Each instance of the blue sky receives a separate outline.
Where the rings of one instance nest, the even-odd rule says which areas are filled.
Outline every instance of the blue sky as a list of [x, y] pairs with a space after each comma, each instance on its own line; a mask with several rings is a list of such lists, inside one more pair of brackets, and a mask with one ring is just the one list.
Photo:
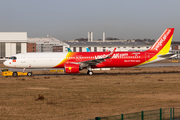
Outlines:
[[48, 35], [53, 36], [61, 40], [72, 40], [78, 38], [87, 38], [87, 31], [93, 31], [95, 41], [96, 39], [102, 39], [102, 33], [105, 32], [107, 37], [112, 37], [126, 39], [134, 39], [138, 38], [142, 39], [146, 38], [157, 39], [163, 32], [166, 28], [171, 27], [175, 28], [174, 36], [173, 40], [180, 41], [180, 6], [180, 0], [0, 0], [0, 32], [28, 32], [28, 37], [46, 37], [48, 33]]

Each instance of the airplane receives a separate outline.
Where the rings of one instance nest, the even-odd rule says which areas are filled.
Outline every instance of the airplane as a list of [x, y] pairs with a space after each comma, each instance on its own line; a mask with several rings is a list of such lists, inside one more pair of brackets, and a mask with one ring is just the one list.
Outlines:
[[[174, 54], [169, 53], [169, 51], [173, 35], [174, 29], [175, 28], [167, 28], [157, 41], [155, 42], [153, 46], [149, 49], [145, 51], [137, 52], [139, 51], [119, 52], [115, 52], [116, 48], [114, 48], [114, 50], [110, 52], [52, 52], [46, 53], [48, 52], [38, 53], [22, 53], [14, 55], [4, 62], [4, 65], [8, 67], [20, 68], [24, 69], [29, 68], [64, 68], [65, 73], [79, 73], [80, 70], [87, 69], [87, 74], [92, 75], [93, 75], [92, 67], [93, 68], [101, 68], [105, 67], [109, 68], [113, 67], [132, 67], [146, 64], [159, 61], [164, 60], [173, 56]], [[32, 76], [32, 72], [28, 72], [28, 76]]]
[[87, 53], [88, 52], [92, 52], [88, 49], [90, 48], [86, 48]]
[[70, 48], [66, 48], [68, 49], [68, 52], [72, 52]]
[[[86, 47], [86, 51], [88, 52], [91, 52], [88, 47], [87, 49]], [[72, 52], [70, 48], [66, 48], [68, 49], [68, 52]]]

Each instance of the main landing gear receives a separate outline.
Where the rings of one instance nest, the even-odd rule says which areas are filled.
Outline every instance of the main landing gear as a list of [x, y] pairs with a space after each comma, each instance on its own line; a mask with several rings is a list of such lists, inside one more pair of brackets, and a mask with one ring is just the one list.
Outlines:
[[89, 75], [93, 75], [93, 71], [91, 70], [91, 66], [88, 66], [87, 69], [88, 69], [87, 74]]
[[[32, 72], [25, 72], [27, 73], [27, 77], [28, 75], [29, 77], [33, 75]], [[26, 70], [25, 67], [24, 69], [23, 67], [23, 74]]]
[[93, 71], [88, 70], [87, 73], [89, 75], [93, 75]]

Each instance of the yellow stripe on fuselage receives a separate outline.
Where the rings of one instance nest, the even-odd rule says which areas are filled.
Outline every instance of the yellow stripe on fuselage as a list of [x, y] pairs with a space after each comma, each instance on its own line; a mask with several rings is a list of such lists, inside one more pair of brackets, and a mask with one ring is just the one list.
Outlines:
[[64, 59], [57, 65], [53, 67], [55, 67], [62, 64], [66, 61], [66, 58], [70, 56], [71, 53], [72, 55], [72, 52], [68, 52]]

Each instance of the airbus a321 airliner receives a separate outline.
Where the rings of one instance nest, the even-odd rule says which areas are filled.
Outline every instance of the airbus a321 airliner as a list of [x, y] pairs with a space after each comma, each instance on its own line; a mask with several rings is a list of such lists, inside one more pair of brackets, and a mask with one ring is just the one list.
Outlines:
[[[83, 69], [88, 69], [87, 74], [92, 75], [93, 73], [92, 69], [90, 68], [101, 68], [105, 67], [109, 68], [114, 67], [130, 67], [142, 65], [149, 63], [156, 62], [162, 60], [164, 60], [170, 57], [175, 54], [168, 54], [173, 36], [174, 28], [167, 28], [164, 32], [151, 48], [146, 51], [140, 52], [115, 52], [116, 48], [111, 52], [55, 52], [45, 53], [47, 52], [41, 53], [22, 53], [14, 55], [4, 62], [4, 65], [9, 67], [26, 69], [27, 68], [64, 68], [65, 73], [79, 73], [79, 71]], [[28, 72], [28, 76], [32, 76], [32, 72]], [[18, 74], [13, 74], [14, 77]]]

